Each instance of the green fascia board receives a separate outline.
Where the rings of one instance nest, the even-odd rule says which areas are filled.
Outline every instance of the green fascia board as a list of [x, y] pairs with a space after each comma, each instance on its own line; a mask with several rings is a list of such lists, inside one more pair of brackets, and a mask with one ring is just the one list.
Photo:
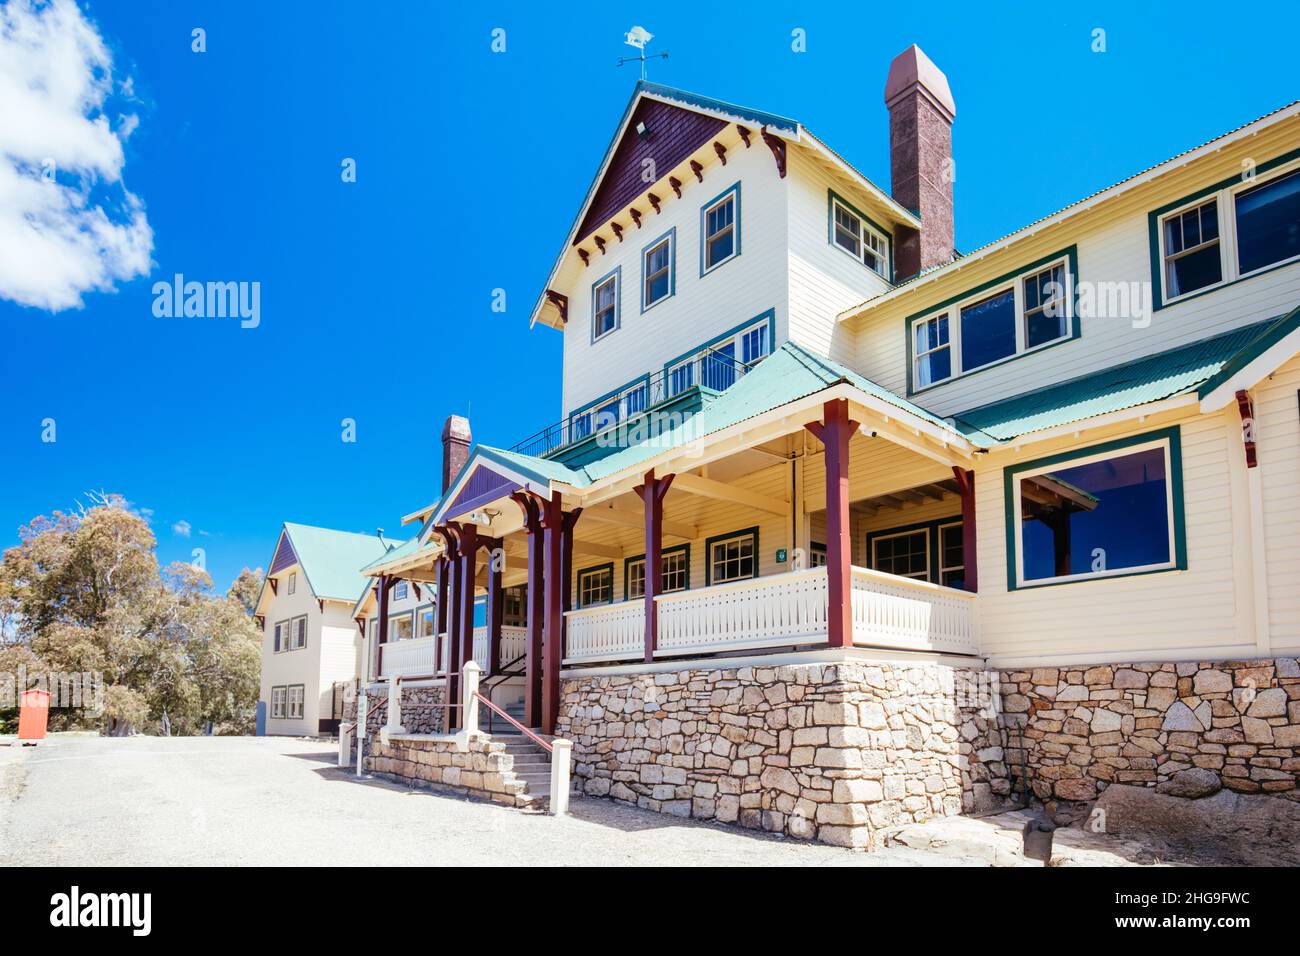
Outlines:
[[342, 531], [286, 522], [284, 528], [314, 596], [342, 600], [353, 600], [358, 592], [364, 588], [365, 577], [359, 569], [382, 557], [403, 544], [399, 539], [382, 538], [377, 535]]
[[1221, 369], [1201, 386], [1198, 393], [1201, 398], [1205, 397], [1234, 375], [1288, 335], [1300, 328], [1300, 305], [1290, 312], [1268, 323], [1261, 323], [1263, 327], [1257, 336], [1247, 343], [1223, 365]]
[[1075, 379], [965, 411], [953, 417], [960, 431], [972, 441], [1008, 442], [1026, 434], [1166, 399], [1198, 389], [1205, 395], [1206, 387], [1222, 376], [1223, 369], [1244, 365], [1300, 323], [1300, 311], [1252, 325], [1081, 376]]

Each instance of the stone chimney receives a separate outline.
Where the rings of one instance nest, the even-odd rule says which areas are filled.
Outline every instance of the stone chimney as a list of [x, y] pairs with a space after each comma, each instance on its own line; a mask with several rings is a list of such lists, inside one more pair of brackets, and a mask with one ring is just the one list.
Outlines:
[[468, 419], [458, 415], [451, 415], [446, 420], [442, 433], [442, 491], [445, 493], [467, 461], [472, 438]]
[[905, 207], [919, 214], [922, 225], [920, 232], [904, 228], [896, 234], [895, 265], [897, 279], [909, 278], [923, 269], [952, 261], [954, 251], [953, 178], [951, 131], [956, 109], [946, 77], [915, 44], [894, 58], [889, 71], [884, 96], [890, 118], [891, 181], [893, 198]]

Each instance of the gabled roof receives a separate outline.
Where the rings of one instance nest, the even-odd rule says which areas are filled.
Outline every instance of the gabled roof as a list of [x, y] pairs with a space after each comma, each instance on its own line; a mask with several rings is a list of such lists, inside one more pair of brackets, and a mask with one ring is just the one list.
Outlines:
[[314, 598], [353, 601], [366, 584], [366, 577], [359, 569], [403, 543], [399, 540], [371, 534], [356, 533], [286, 522], [282, 528], [271, 568], [299, 565]]
[[1244, 366], [1300, 327], [1300, 307], [1290, 313], [1060, 383], [972, 409], [953, 417], [957, 426], [972, 439], [1007, 443], [1023, 435], [1183, 395], [1205, 396], [1227, 375]]
[[[890, 212], [898, 222], [916, 228], [920, 228], [920, 220], [912, 210], [908, 210], [812, 134], [795, 119], [764, 111], [742, 106], [694, 93], [642, 80], [637, 84], [580, 206], [531, 314], [531, 322], [537, 322], [547, 301], [546, 289], [552, 285], [566, 257], [570, 252], [621, 142], [628, 133], [632, 117], [642, 100], [650, 99], [721, 119], [729, 123], [749, 124], [764, 127], [773, 135], [808, 149], [834, 167]], [[660, 180], [672, 171], [660, 166]]]

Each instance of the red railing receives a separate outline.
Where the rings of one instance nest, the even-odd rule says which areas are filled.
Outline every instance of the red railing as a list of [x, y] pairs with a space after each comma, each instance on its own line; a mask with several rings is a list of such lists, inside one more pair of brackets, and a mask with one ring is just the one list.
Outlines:
[[473, 695], [496, 714], [502, 717], [509, 723], [545, 750], [548, 754], [553, 752], [553, 747], [530, 729], [521, 724], [481, 693], [477, 692]]

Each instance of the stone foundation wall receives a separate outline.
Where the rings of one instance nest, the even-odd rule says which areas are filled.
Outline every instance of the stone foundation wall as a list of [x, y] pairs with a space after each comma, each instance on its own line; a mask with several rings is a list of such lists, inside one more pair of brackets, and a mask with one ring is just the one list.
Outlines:
[[[427, 734], [439, 734], [445, 731], [445, 686], [426, 687], [402, 687], [401, 720], [408, 733]], [[386, 688], [378, 693], [368, 692], [366, 732], [368, 747], [372, 738], [377, 741], [379, 731], [387, 721], [388, 700]], [[351, 723], [356, 721], [357, 702], [354, 698], [345, 702], [343, 721]]]
[[567, 679], [563, 683], [557, 735], [574, 741], [574, 776], [584, 793], [610, 797], [664, 813], [728, 822], [846, 846], [869, 846], [880, 829], [976, 809], [1008, 791], [1000, 727], [991, 709], [960, 705], [956, 685], [978, 681], [978, 673], [940, 665], [835, 664], [685, 670], [666, 673]]
[[1088, 801], [1112, 782], [1145, 786], [1176, 796], [1203, 797], [1225, 787], [1236, 792], [1278, 794], [1298, 800], [1300, 773], [1300, 666], [1293, 657], [1247, 661], [1133, 664], [1006, 671], [1001, 672], [1005, 758], [1018, 792], [1024, 761], [1033, 792], [1042, 800]]
[[525, 783], [510, 773], [513, 757], [506, 752], [506, 744], [483, 737], [470, 738], [467, 751], [461, 751], [455, 739], [435, 740], [412, 740], [399, 737], [384, 745], [377, 738], [364, 760], [365, 768], [373, 773], [394, 777], [402, 782], [434, 790], [459, 793], [510, 806], [533, 807], [540, 805], [539, 798], [524, 795]]

